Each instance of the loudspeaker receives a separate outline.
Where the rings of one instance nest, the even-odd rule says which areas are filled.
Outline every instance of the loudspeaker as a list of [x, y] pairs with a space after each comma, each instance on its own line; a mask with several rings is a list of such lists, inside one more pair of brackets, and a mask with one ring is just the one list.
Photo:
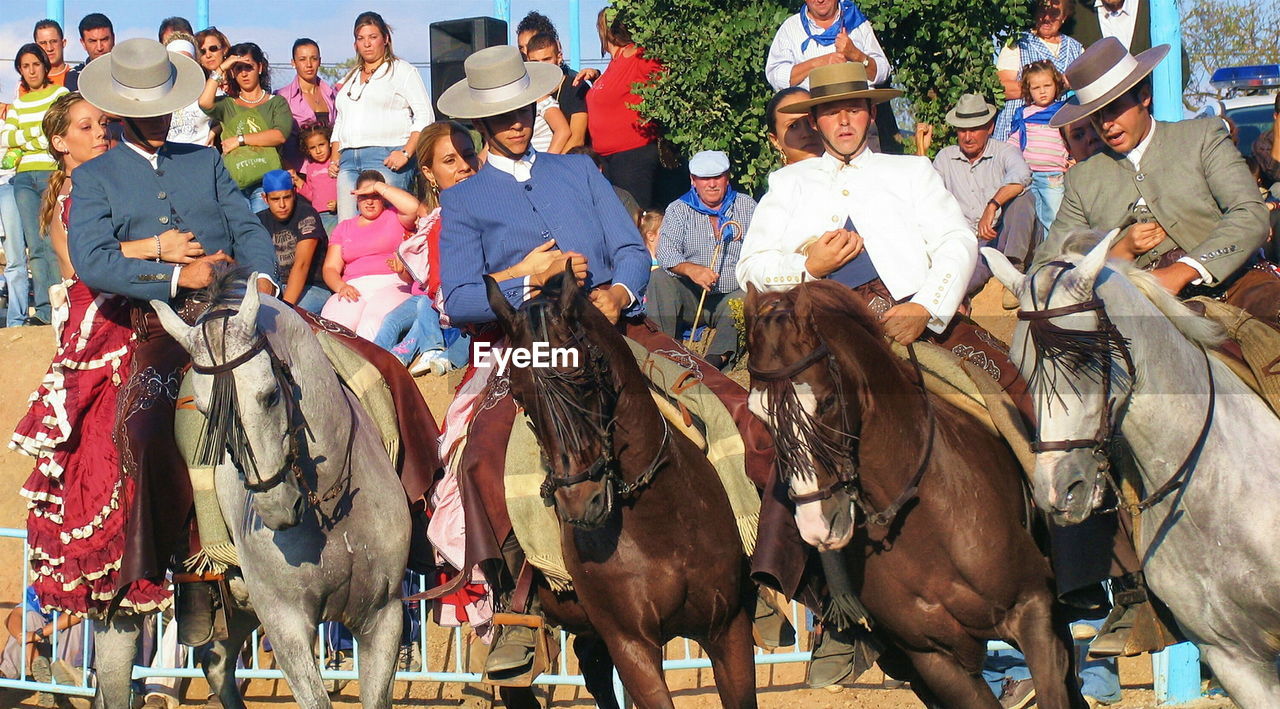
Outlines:
[[464, 78], [464, 62], [467, 56], [483, 48], [507, 44], [507, 22], [491, 17], [473, 17], [430, 23], [429, 30], [431, 70], [431, 88], [432, 100], [437, 116], [442, 116], [437, 104], [440, 95], [451, 85]]

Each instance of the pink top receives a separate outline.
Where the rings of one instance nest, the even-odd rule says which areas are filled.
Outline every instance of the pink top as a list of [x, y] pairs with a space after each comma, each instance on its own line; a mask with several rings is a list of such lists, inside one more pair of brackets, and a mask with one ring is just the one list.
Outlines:
[[363, 276], [394, 274], [386, 262], [396, 256], [397, 249], [407, 233], [399, 220], [398, 213], [389, 207], [374, 221], [362, 226], [360, 222], [362, 218], [358, 216], [342, 221], [330, 237], [330, 246], [340, 246], [344, 264], [342, 279], [349, 280]]
[[298, 193], [310, 202], [317, 212], [322, 213], [331, 211], [328, 202], [337, 200], [337, 179], [329, 175], [328, 164], [314, 162], [308, 158], [303, 163], [298, 172], [304, 177], [304, 182]]
[[[1027, 143], [1022, 155], [1033, 172], [1052, 173], [1066, 172], [1067, 167], [1068, 151], [1059, 129], [1048, 126], [1025, 123], [1024, 128], [1027, 132]], [[1041, 111], [1042, 107], [1029, 104], [1024, 107], [1024, 117], [1029, 117]], [[1016, 147], [1021, 145], [1020, 133], [1014, 132], [1006, 141]]]

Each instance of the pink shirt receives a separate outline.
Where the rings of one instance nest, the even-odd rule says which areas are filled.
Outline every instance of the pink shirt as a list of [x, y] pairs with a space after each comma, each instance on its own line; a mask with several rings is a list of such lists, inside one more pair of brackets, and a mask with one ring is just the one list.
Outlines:
[[[1068, 153], [1067, 148], [1059, 130], [1046, 125], [1024, 124], [1027, 135], [1027, 143], [1023, 153], [1024, 158], [1032, 172], [1055, 173], [1066, 172]], [[1045, 109], [1029, 104], [1023, 108], [1025, 117], [1029, 117]], [[1014, 132], [1006, 141], [1018, 148], [1021, 143], [1020, 133]]]
[[362, 218], [358, 216], [343, 221], [336, 227], [330, 238], [330, 246], [340, 246], [344, 264], [342, 279], [347, 280], [370, 275], [385, 275], [394, 273], [387, 264], [388, 260], [396, 256], [397, 249], [407, 233], [399, 220], [398, 213], [388, 207], [377, 219], [365, 225], [359, 224]]
[[303, 163], [298, 172], [304, 177], [304, 182], [298, 193], [310, 202], [317, 212], [322, 213], [331, 211], [328, 203], [337, 199], [337, 179], [329, 175], [327, 164], [313, 162], [308, 158]]

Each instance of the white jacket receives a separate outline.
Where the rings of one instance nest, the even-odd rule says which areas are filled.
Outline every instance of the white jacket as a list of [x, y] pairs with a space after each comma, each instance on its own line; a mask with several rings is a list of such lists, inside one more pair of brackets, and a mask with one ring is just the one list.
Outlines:
[[806, 255], [799, 252], [808, 242], [852, 220], [883, 283], [897, 301], [906, 298], [925, 307], [932, 316], [928, 327], [938, 333], [945, 329], [960, 303], [977, 262], [977, 242], [960, 209], [927, 158], [878, 154], [866, 149], [847, 166], [829, 154], [785, 167], [770, 175], [768, 191], [758, 205], [744, 239], [736, 272], [739, 282], [765, 290], [784, 290], [814, 277], [805, 270]]

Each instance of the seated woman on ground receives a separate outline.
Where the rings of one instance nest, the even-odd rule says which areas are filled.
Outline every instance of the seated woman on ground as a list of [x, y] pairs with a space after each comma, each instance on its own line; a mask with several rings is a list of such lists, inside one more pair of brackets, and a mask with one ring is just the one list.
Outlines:
[[334, 292], [322, 309], [322, 316], [347, 327], [366, 339], [373, 340], [387, 315], [412, 296], [408, 280], [399, 274], [397, 251], [408, 230], [414, 228], [417, 220], [417, 210], [402, 212], [389, 208], [384, 195], [389, 186], [379, 171], [367, 170], [359, 174], [356, 185], [357, 215], [340, 223], [331, 236], [322, 271], [325, 284]]

